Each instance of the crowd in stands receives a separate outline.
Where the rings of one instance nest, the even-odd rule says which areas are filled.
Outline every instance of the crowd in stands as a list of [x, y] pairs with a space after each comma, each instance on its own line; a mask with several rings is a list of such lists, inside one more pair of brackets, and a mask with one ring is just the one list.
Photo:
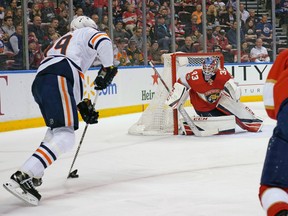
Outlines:
[[[143, 20], [142, 0], [113, 0], [113, 32], [115, 64], [123, 66], [144, 64], [143, 46], [147, 46], [148, 60], [152, 60], [156, 64], [161, 64], [161, 54], [171, 52], [171, 29], [175, 29], [177, 51], [188, 52], [203, 52], [203, 27], [207, 28], [207, 52], [218, 51], [224, 52], [225, 62], [236, 62], [237, 48], [236, 31], [237, 25], [241, 25], [240, 31], [241, 39], [241, 62], [270, 62], [269, 53], [271, 49], [272, 33], [272, 25], [267, 20], [267, 15], [257, 16], [254, 10], [247, 11], [243, 2], [239, 6], [241, 14], [240, 21], [236, 17], [236, 0], [206, 0], [207, 21], [202, 18], [202, 0], [175, 0], [175, 16], [171, 18], [170, 0], [147, 0], [146, 20], [147, 26], [146, 32], [143, 34]], [[68, 0], [57, 1], [49, 0], [28, 0], [28, 45], [30, 69], [37, 69], [44, 56], [45, 51], [50, 44], [69, 31], [69, 15]], [[24, 69], [23, 58], [23, 26], [21, 0], [0, 0], [0, 70], [11, 69]], [[108, 14], [108, 0], [79, 0], [73, 1], [74, 11], [74, 18], [83, 15], [91, 17], [97, 24], [100, 30], [109, 33]], [[147, 38], [147, 44], [143, 43], [143, 35]], [[174, 18], [176, 26], [171, 26], [171, 21]], [[97, 59], [93, 65], [97, 66]]]

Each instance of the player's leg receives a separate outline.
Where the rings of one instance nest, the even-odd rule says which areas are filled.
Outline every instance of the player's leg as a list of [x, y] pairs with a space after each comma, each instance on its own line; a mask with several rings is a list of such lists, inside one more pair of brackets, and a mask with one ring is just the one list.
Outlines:
[[52, 130], [47, 132], [43, 141], [32, 155], [21, 167], [18, 171], [11, 176], [11, 181], [18, 183], [12, 185], [8, 188], [5, 188], [20, 198], [17, 194], [13, 193], [15, 188], [19, 187], [26, 193], [35, 194], [36, 199], [40, 200], [41, 197], [38, 192], [34, 187], [32, 177], [41, 177], [43, 174], [45, 169], [49, 166], [62, 154], [68, 151], [73, 147], [75, 140], [74, 129], [78, 129], [78, 124], [77, 107], [74, 98], [72, 84], [63, 77], [54, 75], [47, 74], [45, 75], [36, 77], [32, 89], [33, 95], [40, 108], [46, 123]]
[[288, 193], [287, 195], [288, 187], [288, 159], [287, 155], [288, 149], [288, 103], [284, 103], [281, 108], [278, 114], [277, 119], [277, 124], [269, 141], [265, 160], [261, 178], [261, 184], [259, 192], [259, 196], [263, 209], [266, 211], [268, 216], [274, 216], [287, 215], [288, 209]]

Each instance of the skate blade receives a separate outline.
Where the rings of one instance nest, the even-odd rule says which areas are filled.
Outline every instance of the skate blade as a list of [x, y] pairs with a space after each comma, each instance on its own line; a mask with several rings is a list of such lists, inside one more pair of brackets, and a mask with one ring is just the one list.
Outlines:
[[31, 205], [36, 206], [37, 206], [39, 201], [36, 197], [31, 194], [26, 192], [26, 193], [22, 190], [17, 182], [13, 180], [11, 180], [2, 185], [4, 188], [12, 194], [18, 198]]

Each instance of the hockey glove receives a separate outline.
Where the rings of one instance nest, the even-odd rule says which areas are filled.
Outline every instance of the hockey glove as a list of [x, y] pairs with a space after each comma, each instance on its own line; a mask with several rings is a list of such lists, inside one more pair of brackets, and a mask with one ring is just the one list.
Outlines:
[[98, 123], [99, 112], [97, 112], [95, 111], [90, 99], [86, 98], [84, 100], [77, 105], [79, 111], [83, 120], [88, 124], [93, 124]]
[[96, 78], [94, 82], [95, 86], [94, 88], [97, 90], [102, 90], [106, 88], [110, 85], [114, 77], [117, 73], [118, 72], [118, 68], [113, 66], [108, 67], [104, 68], [103, 65], [98, 73], [98, 76]]

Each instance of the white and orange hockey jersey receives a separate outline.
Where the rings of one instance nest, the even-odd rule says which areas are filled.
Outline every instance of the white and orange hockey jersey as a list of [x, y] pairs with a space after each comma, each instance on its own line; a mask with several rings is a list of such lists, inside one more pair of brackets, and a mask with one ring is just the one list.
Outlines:
[[[77, 103], [79, 103], [81, 99], [82, 83], [84, 78], [84, 74], [91, 66], [96, 57], [97, 57], [103, 66], [104, 67], [108, 67], [113, 65], [113, 49], [111, 40], [107, 34], [90, 27], [87, 27], [79, 29], [67, 33], [57, 40], [55, 42], [49, 49], [46, 53], [46, 57], [42, 61], [37, 71], [39, 73], [49, 66], [58, 62], [62, 61], [63, 59], [67, 59], [72, 69], [73, 73], [74, 95]], [[71, 77], [71, 74], [65, 74], [70, 70], [64, 71], [58, 71], [52, 72], [58, 75], [66, 77]]]

